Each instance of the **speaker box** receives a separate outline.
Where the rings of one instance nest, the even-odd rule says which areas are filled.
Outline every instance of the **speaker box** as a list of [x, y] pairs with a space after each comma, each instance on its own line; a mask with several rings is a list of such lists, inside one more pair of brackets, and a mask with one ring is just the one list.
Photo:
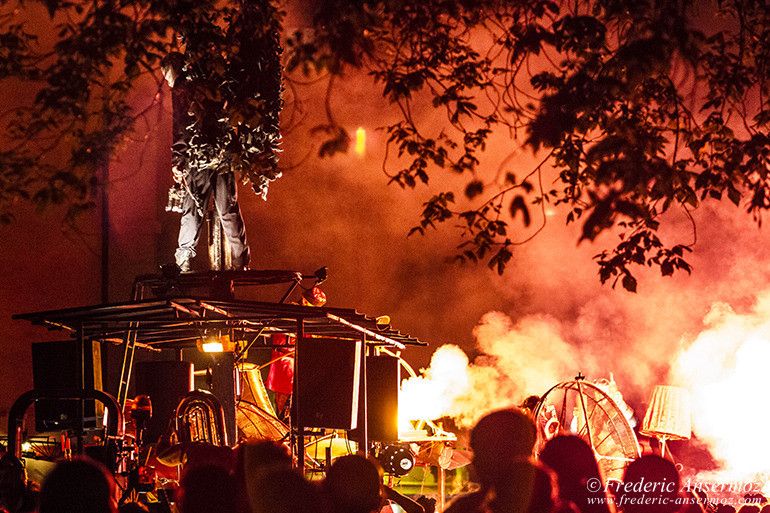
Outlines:
[[229, 445], [233, 446], [237, 443], [236, 436], [235, 387], [235, 361], [233, 352], [223, 352], [215, 355], [214, 365], [212, 367], [212, 373], [211, 392], [216, 396], [223, 408], [225, 420], [225, 429], [228, 439]]
[[184, 396], [193, 389], [193, 362], [175, 361], [147, 361], [134, 363], [135, 377], [135, 390], [137, 395], [147, 395], [151, 398], [153, 415], [147, 424], [144, 440], [147, 443], [156, 443], [161, 435], [166, 429], [175, 412], [177, 405]]
[[305, 427], [349, 430], [355, 428], [357, 423], [362, 342], [350, 340], [311, 338], [302, 338], [297, 343], [295, 378], [295, 394], [294, 398], [299, 426]]
[[[398, 399], [400, 379], [400, 366], [397, 358], [391, 356], [383, 355], [381, 356], [367, 356], [366, 361], [367, 416], [368, 440], [382, 442], [392, 442], [398, 440]], [[358, 441], [362, 440], [363, 420], [363, 401], [359, 400], [358, 427], [349, 432], [349, 438]], [[360, 397], [363, 397], [363, 379], [360, 388]]]
[[[78, 348], [76, 340], [32, 343], [33, 387], [44, 394], [58, 395], [76, 391], [79, 387]], [[77, 411], [77, 400], [56, 400], [40, 399], [35, 403], [35, 429], [39, 432], [74, 429], [78, 426]], [[102, 390], [101, 348], [99, 342], [84, 342], [84, 389]], [[95, 428], [100, 426], [99, 418], [103, 413], [103, 404], [94, 400], [85, 400], [83, 408], [84, 428]]]

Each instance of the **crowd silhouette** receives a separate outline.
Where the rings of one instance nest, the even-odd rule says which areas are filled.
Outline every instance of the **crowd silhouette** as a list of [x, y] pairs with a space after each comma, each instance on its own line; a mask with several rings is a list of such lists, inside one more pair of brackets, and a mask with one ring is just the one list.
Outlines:
[[[534, 425], [529, 416], [516, 408], [493, 411], [482, 418], [471, 431], [469, 444], [473, 454], [471, 477], [476, 489], [453, 498], [444, 511], [450, 513], [735, 513], [733, 505], [712, 502], [697, 490], [683, 489], [677, 467], [669, 460], [655, 454], [646, 454], [627, 465], [623, 482], [605, 483], [591, 447], [578, 436], [560, 435], [552, 438], [533, 456], [537, 437]], [[179, 484], [166, 513], [434, 513], [435, 501], [413, 500], [384, 485], [383, 470], [373, 457], [357, 454], [339, 457], [327, 468], [323, 479], [308, 480], [297, 472], [285, 447], [269, 441], [240, 444], [236, 449], [203, 446], [188, 451]], [[102, 464], [82, 456], [59, 462], [38, 488], [24, 479], [24, 470], [10, 454], [0, 458], [0, 513], [148, 513], [148, 505], [128, 500], [119, 505], [115, 478]], [[760, 494], [738, 508], [738, 513], [770, 513], [770, 506]]]

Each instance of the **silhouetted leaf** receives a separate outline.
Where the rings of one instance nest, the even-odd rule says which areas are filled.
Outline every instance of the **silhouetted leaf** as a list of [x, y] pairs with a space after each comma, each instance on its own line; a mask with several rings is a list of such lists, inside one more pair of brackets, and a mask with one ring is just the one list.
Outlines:
[[477, 180], [471, 181], [473, 182], [468, 183], [465, 189], [465, 194], [468, 199], [472, 199], [483, 193], [484, 187], [483, 183]]
[[513, 198], [510, 204], [509, 210], [512, 218], [516, 218], [517, 214], [521, 211], [523, 222], [525, 227], [530, 225], [531, 221], [530, 213], [525, 200], [523, 196], [518, 195]]
[[634, 277], [627, 273], [622, 280], [622, 284], [623, 288], [630, 292], [636, 293], [637, 289], [637, 281]]
[[512, 256], [512, 254], [507, 245], [506, 245], [501, 248], [498, 251], [488, 262], [488, 267], [491, 269], [495, 269], [499, 275], [502, 275], [506, 267]]

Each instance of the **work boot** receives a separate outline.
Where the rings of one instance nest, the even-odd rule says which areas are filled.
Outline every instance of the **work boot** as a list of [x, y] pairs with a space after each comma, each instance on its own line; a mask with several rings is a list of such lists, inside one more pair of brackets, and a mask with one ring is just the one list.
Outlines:
[[241, 255], [232, 255], [232, 261], [230, 269], [234, 271], [249, 271], [250, 255], [250, 251], [247, 245]]
[[191, 260], [195, 253], [185, 248], [179, 248], [175, 253], [175, 261], [178, 268], [181, 273], [189, 273], [192, 271], [191, 264]]

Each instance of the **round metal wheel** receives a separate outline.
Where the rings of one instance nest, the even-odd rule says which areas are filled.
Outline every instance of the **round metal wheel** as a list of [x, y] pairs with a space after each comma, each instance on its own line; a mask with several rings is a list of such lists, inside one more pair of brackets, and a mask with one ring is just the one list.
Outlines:
[[538, 434], [537, 452], [554, 436], [564, 434], [578, 435], [592, 447], [605, 484], [609, 480], [622, 481], [624, 471], [628, 464], [640, 456], [640, 451], [636, 435], [621, 409], [611, 397], [596, 385], [581, 379], [560, 383], [548, 390], [541, 398], [535, 410], [535, 418]]

